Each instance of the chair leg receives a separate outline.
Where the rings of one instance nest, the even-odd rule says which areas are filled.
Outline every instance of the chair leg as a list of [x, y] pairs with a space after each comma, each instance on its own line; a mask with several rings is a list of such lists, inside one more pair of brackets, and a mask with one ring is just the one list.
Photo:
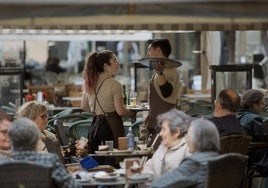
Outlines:
[[264, 182], [264, 178], [261, 177], [259, 182], [258, 183], [258, 184], [257, 188], [262, 188], [263, 182]]
[[249, 170], [247, 176], [245, 186], [245, 188], [251, 188], [252, 186], [252, 182], [254, 174], [254, 170]]

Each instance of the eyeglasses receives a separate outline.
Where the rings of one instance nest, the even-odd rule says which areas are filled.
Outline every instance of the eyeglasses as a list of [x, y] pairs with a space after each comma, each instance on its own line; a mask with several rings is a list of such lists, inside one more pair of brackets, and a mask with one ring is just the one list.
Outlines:
[[48, 118], [48, 114], [47, 114], [40, 115], [41, 118], [44, 119]]
[[4, 135], [7, 135], [8, 134], [8, 130], [0, 130], [0, 133]]

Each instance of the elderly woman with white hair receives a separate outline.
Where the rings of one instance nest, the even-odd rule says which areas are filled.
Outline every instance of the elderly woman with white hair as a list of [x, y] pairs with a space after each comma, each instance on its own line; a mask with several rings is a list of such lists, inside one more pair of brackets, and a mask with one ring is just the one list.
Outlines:
[[211, 122], [207, 120], [199, 119], [191, 121], [191, 125], [186, 136], [186, 140], [189, 150], [189, 152], [193, 153], [191, 156], [187, 157], [182, 161], [178, 167], [164, 174], [158, 178], [153, 181], [151, 185], [152, 188], [178, 188], [193, 187], [200, 188], [205, 186], [206, 172], [206, 167], [207, 163], [210, 159], [214, 158], [219, 155], [218, 152], [220, 149], [220, 143], [219, 134], [217, 129], [215, 125]]
[[186, 144], [185, 138], [185, 134], [187, 133], [191, 118], [183, 112], [176, 109], [173, 109], [157, 116], [158, 123], [161, 127], [161, 130], [159, 134], [162, 140], [161, 144], [158, 148], [154, 153], [151, 159], [146, 162], [143, 168], [143, 173], [149, 173], [157, 177], [164, 173], [169, 171], [177, 166], [185, 157], [189, 155], [188, 148]]

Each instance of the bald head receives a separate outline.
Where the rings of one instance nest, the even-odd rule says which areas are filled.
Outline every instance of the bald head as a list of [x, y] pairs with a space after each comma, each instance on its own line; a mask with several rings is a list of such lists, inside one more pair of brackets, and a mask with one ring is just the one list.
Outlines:
[[235, 113], [238, 112], [238, 111], [240, 107], [240, 97], [234, 90], [230, 89], [224, 89], [226, 90], [222, 90], [218, 95], [217, 100], [221, 106], [222, 109]]

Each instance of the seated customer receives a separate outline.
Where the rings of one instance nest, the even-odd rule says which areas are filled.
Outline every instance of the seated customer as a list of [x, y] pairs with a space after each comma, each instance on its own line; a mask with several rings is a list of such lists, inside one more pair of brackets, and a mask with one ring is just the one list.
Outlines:
[[[240, 121], [241, 125], [245, 128], [246, 134], [252, 136], [252, 141], [255, 142], [267, 142], [268, 140], [266, 131], [263, 122], [263, 118], [261, 114], [262, 114], [265, 105], [264, 98], [264, 94], [258, 90], [254, 89], [251, 89], [246, 91], [242, 99], [241, 106], [241, 108], [237, 116], [237, 117]], [[249, 164], [252, 165], [257, 166], [256, 171], [258, 171], [260, 175], [260, 176], [267, 177], [268, 173], [268, 150], [265, 148], [258, 147], [254, 149], [252, 147], [251, 150], [249, 154]], [[267, 178], [265, 178], [265, 179], [267, 185], [268, 180]]]
[[214, 113], [214, 117], [210, 118], [209, 120], [213, 122], [216, 126], [219, 132], [220, 136], [221, 137], [226, 135], [235, 134], [244, 134], [244, 130], [240, 123], [237, 119], [236, 116], [240, 108], [240, 98], [239, 96], [234, 90], [230, 89], [226, 89], [224, 90], [223, 90], [219, 93], [215, 102]]
[[220, 154], [217, 153], [220, 149], [220, 145], [219, 134], [217, 129], [213, 123], [207, 120], [197, 119], [192, 121], [190, 127], [186, 136], [186, 142], [188, 146], [190, 153], [194, 153], [191, 156], [187, 157], [181, 162], [179, 166], [172, 170], [164, 174], [158, 178], [153, 181], [151, 185], [152, 188], [173, 188], [196, 187], [205, 187], [205, 182], [207, 170], [207, 162]]
[[64, 166], [61, 162], [59, 158], [56, 154], [48, 153], [37, 153], [36, 150], [37, 145], [41, 140], [42, 136], [35, 122], [27, 118], [19, 118], [14, 120], [12, 124], [8, 134], [13, 148], [13, 152], [9, 158], [0, 159], [0, 163], [3, 163], [13, 161], [26, 161], [33, 162], [38, 164], [52, 167], [52, 175], [53, 183], [55, 187], [66, 188], [72, 188], [79, 187], [75, 182], [71, 175], [67, 172]]
[[[31, 101], [22, 105], [19, 109], [17, 113], [19, 117], [25, 117], [30, 119], [34, 121], [37, 125], [42, 134], [43, 140], [46, 136], [47, 137], [53, 140], [57, 140], [56, 135], [46, 130], [46, 124], [48, 120], [48, 116], [47, 107], [43, 104], [39, 102], [35, 101]], [[47, 152], [47, 149], [44, 142], [39, 142], [37, 146], [37, 151], [46, 152]]]
[[10, 141], [8, 137], [8, 130], [10, 129], [11, 125], [12, 118], [5, 113], [6, 112], [0, 111], [0, 158], [6, 157], [10, 155], [11, 151], [11, 145]]
[[[47, 107], [43, 104], [39, 102], [35, 101], [31, 101], [24, 104], [19, 108], [18, 112], [18, 116], [21, 117], [25, 117], [30, 119], [34, 121], [37, 125], [42, 134], [43, 140], [47, 137], [48, 138], [54, 140], [58, 140], [58, 139], [55, 134], [51, 133], [50, 131], [46, 130], [46, 124], [48, 120], [48, 112]], [[69, 147], [64, 149], [64, 156], [76, 155], [76, 154], [80, 156], [84, 155], [84, 151], [86, 151], [85, 149], [81, 148], [76, 148], [76, 147], [72, 145]], [[47, 153], [47, 149], [45, 143], [42, 141], [43, 142], [39, 142], [37, 147], [37, 151], [43, 152]]]
[[162, 143], [154, 153], [151, 159], [146, 162], [143, 168], [143, 173], [148, 173], [152, 174], [157, 177], [164, 173], [169, 171], [177, 166], [185, 157], [189, 155], [188, 148], [186, 144], [185, 137], [184, 137], [187, 132], [188, 128], [190, 124], [190, 117], [183, 112], [175, 109], [169, 111], [162, 114], [158, 115], [157, 119], [161, 127], [160, 135], [162, 139]]
[[265, 105], [264, 98], [264, 94], [261, 92], [255, 89], [251, 89], [246, 91], [242, 99], [241, 106], [241, 108], [237, 116], [237, 117], [240, 122], [240, 123], [244, 128], [246, 132], [246, 134], [252, 136], [252, 140], [255, 141], [268, 141], [263, 122], [263, 118], [261, 114], [262, 114]]

